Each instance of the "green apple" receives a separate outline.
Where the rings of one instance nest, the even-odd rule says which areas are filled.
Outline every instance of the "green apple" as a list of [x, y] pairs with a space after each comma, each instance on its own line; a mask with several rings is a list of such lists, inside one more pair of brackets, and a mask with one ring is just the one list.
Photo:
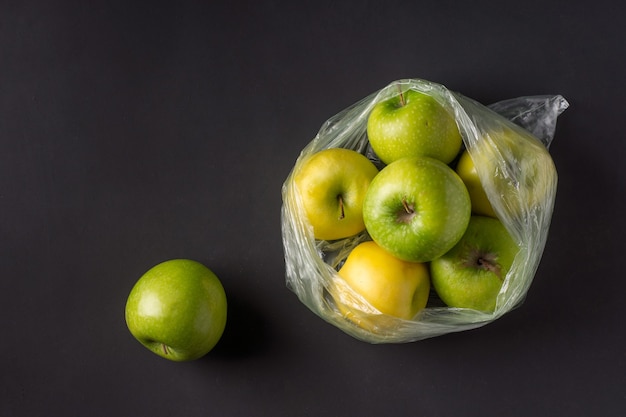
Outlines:
[[434, 260], [430, 263], [430, 269], [433, 288], [444, 303], [451, 307], [465, 308], [488, 312], [493, 312], [496, 306], [496, 300], [507, 274], [510, 269], [519, 248], [499, 219], [482, 216], [472, 216], [471, 220], [463, 237], [451, 250], [441, 257]]
[[321, 240], [335, 240], [352, 236], [361, 232], [365, 229], [362, 211], [362, 206], [365, 194], [372, 180], [377, 175], [378, 170], [368, 158], [354, 150], [339, 148], [330, 148], [313, 154], [302, 161], [302, 165], [296, 170], [294, 181], [302, 202], [306, 216], [313, 229], [314, 238]]
[[478, 215], [483, 215], [491, 217], [497, 217], [484, 189], [475, 166], [469, 153], [466, 149], [462, 153], [458, 161], [456, 168], [457, 173], [466, 186], [471, 200], [472, 212]]
[[455, 158], [461, 149], [462, 138], [453, 115], [430, 95], [413, 90], [408, 90], [398, 95], [376, 104], [369, 115], [367, 123], [367, 132], [369, 141], [376, 154], [386, 165], [402, 157], [415, 156], [428, 156], [442, 161], [447, 164]]
[[[366, 241], [358, 245], [351, 251], [343, 265], [338, 272], [338, 276], [342, 278], [349, 287], [382, 314], [408, 320], [412, 319], [426, 306], [430, 290], [430, 282], [428, 266], [424, 263], [408, 262], [398, 259], [372, 241]], [[333, 296], [336, 304], [344, 316], [364, 328], [371, 330], [384, 324], [384, 318], [376, 315], [363, 315], [363, 310], [367, 310], [355, 300], [350, 298], [347, 291], [341, 290], [342, 286], [336, 285]]]
[[136, 283], [131, 291], [126, 304], [125, 317], [128, 328], [134, 337], [144, 346], [159, 356], [174, 361], [188, 361], [200, 358], [210, 351], [220, 339], [225, 328], [227, 312], [227, 301], [224, 289], [218, 277], [209, 269], [198, 262], [185, 259], [174, 259], [158, 264], [146, 272]]
[[428, 157], [411, 157], [397, 160], [383, 168], [371, 183], [364, 200], [363, 213], [367, 231], [374, 241], [395, 256], [403, 260], [415, 262], [427, 262], [442, 255], [452, 248], [464, 234], [471, 215], [471, 204], [467, 189], [454, 170], [442, 162]]

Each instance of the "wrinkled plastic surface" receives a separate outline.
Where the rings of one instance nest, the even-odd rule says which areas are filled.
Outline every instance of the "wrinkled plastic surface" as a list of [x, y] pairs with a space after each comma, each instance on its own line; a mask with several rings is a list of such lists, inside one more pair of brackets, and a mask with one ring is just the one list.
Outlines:
[[[524, 300], [540, 261], [547, 238], [557, 188], [557, 172], [547, 149], [554, 136], [557, 118], [569, 105], [561, 95], [520, 97], [485, 106], [460, 94], [452, 92], [440, 84], [418, 79], [396, 81], [352, 105], [325, 122], [313, 140], [304, 148], [283, 185], [282, 230], [286, 269], [286, 284], [310, 310], [323, 319], [356, 338], [371, 343], [405, 343], [479, 327], [491, 322], [515, 308]], [[369, 239], [367, 232], [339, 241], [316, 241], [304, 214], [293, 179], [304, 158], [323, 149], [338, 147], [353, 149], [366, 155], [375, 162], [379, 163], [369, 145], [366, 130], [368, 114], [376, 104], [410, 88], [431, 95], [455, 116], [465, 147], [474, 161], [478, 174], [497, 215], [521, 248], [502, 286], [494, 313], [448, 307], [437, 301], [436, 295], [431, 291], [432, 302], [411, 321], [383, 315], [350, 289], [335, 272], [356, 244]], [[338, 284], [362, 318], [374, 326], [360, 327], [344, 317], [329, 294], [331, 289]]]

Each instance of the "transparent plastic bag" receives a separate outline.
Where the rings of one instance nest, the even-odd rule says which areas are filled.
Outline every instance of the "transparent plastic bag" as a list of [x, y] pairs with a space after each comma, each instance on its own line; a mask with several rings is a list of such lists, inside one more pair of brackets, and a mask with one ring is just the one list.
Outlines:
[[[557, 173], [547, 149], [553, 138], [557, 118], [569, 105], [561, 95], [521, 97], [500, 102], [487, 107], [458, 93], [452, 92], [440, 84], [418, 79], [396, 81], [347, 108], [325, 122], [313, 140], [303, 149], [282, 188], [282, 232], [286, 269], [286, 284], [310, 310], [326, 321], [358, 339], [371, 343], [404, 343], [475, 328], [488, 324], [519, 305], [523, 300], [533, 279], [541, 258], [546, 241], [556, 193]], [[509, 272], [506, 276], [493, 313], [444, 306], [431, 289], [431, 302], [411, 321], [383, 315], [348, 287], [337, 274], [337, 269], [355, 246], [369, 238], [366, 231], [352, 237], [336, 241], [320, 241], [313, 238], [312, 228], [306, 218], [293, 178], [307, 156], [325, 149], [338, 147], [352, 149], [364, 154], [380, 166], [368, 142], [366, 127], [369, 113], [376, 104], [409, 89], [413, 89], [432, 96], [455, 116], [465, 147], [474, 161], [482, 184], [498, 217], [518, 244], [520, 249]], [[377, 325], [360, 327], [340, 312], [330, 294], [333, 286], [341, 286], [341, 291], [362, 318]]]

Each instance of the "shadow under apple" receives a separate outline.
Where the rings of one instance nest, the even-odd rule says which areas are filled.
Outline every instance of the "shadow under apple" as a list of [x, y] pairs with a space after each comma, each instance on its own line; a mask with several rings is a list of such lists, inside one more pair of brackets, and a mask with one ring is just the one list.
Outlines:
[[236, 288], [227, 288], [227, 283], [225, 283], [228, 304], [227, 311], [227, 322], [223, 335], [215, 347], [202, 359], [207, 360], [229, 360], [240, 359], [261, 354], [268, 349], [269, 341], [269, 327], [267, 321], [260, 310], [250, 298], [238, 292]]

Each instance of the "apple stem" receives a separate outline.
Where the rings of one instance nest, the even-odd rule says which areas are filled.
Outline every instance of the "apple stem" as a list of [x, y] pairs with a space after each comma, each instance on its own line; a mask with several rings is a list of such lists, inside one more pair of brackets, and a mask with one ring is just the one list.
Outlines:
[[169, 353], [167, 345], [163, 343], [162, 346], [163, 351], [165, 355], [168, 355]]
[[402, 198], [402, 208], [399, 209], [397, 213], [397, 223], [403, 223], [408, 224], [414, 218], [415, 214], [416, 216], [414, 206], [408, 202], [407, 202], [406, 198]]
[[340, 220], [344, 219], [345, 215], [343, 199], [341, 195], [337, 196], [339, 204], [340, 211], [339, 220]]
[[478, 265], [483, 268], [494, 273], [500, 280], [503, 280], [501, 270], [501, 268], [494, 262], [481, 257], [477, 259], [477, 261]]
[[408, 204], [405, 197], [404, 199], [403, 197], [402, 204], [404, 209], [407, 214], [409, 214], [409, 215], [414, 213], [414, 211]]
[[497, 261], [497, 256], [491, 253], [484, 253], [475, 249], [470, 250], [470, 251], [468, 260], [466, 264], [468, 266], [472, 266], [486, 270], [491, 272], [495, 274], [501, 281], [504, 279], [502, 275], [502, 269]]
[[404, 98], [404, 93], [402, 91], [402, 86], [401, 88], [399, 83], [398, 86], [398, 90], [400, 93], [400, 104], [403, 108], [406, 104], [406, 100]]

